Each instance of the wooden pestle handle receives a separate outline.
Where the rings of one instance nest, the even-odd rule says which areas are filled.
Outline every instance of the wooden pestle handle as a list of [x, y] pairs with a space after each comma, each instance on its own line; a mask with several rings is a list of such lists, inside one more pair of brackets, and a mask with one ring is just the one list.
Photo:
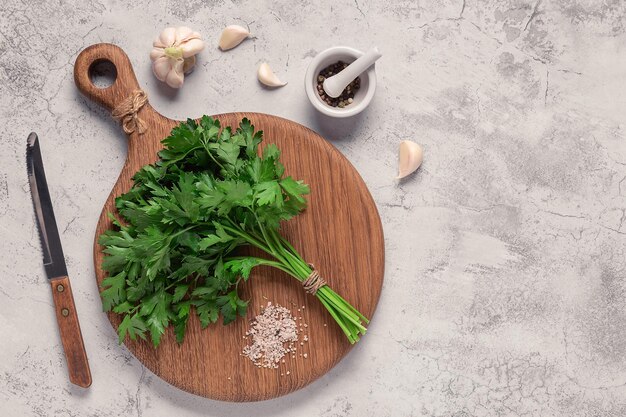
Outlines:
[[[78, 55], [74, 67], [74, 80], [78, 88], [85, 96], [111, 110], [117, 107], [121, 101], [128, 97], [133, 91], [141, 89], [140, 88], [130, 61], [127, 55], [122, 49], [115, 45], [107, 43], [99, 43], [86, 48]], [[95, 64], [103, 61], [108, 61], [113, 64], [116, 70], [116, 78], [111, 86], [104, 88], [100, 88], [94, 85], [90, 77], [91, 67]]]
[[90, 386], [92, 382], [91, 374], [81, 332], [71, 288], [69, 278], [66, 276], [49, 280], [52, 288], [56, 314], [57, 319], [67, 364], [70, 381], [74, 384], [86, 388]]

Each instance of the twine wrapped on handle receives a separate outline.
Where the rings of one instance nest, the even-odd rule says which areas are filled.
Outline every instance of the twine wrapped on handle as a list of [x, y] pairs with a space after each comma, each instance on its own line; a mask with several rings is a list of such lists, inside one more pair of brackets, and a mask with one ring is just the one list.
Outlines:
[[312, 270], [309, 276], [302, 282], [302, 286], [304, 287], [305, 291], [313, 295], [317, 294], [316, 293], [322, 286], [327, 285], [327, 282], [321, 277], [312, 264], [309, 264]]
[[128, 134], [130, 134], [136, 131], [140, 134], [142, 134], [148, 129], [144, 121], [138, 117], [138, 112], [147, 102], [147, 94], [142, 90], [135, 90], [112, 111], [112, 117], [117, 120], [121, 121], [123, 130]]

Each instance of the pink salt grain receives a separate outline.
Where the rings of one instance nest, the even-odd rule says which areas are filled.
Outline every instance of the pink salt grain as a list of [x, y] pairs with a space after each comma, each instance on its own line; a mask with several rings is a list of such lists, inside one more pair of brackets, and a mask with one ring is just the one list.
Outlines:
[[278, 365], [285, 355], [295, 352], [295, 344], [298, 340], [296, 323], [291, 313], [287, 308], [268, 302], [267, 306], [262, 310], [261, 314], [257, 315], [252, 322], [251, 327], [245, 335], [252, 337], [252, 344], [243, 348], [243, 354], [251, 360], [257, 367], [270, 368], [278, 368]]

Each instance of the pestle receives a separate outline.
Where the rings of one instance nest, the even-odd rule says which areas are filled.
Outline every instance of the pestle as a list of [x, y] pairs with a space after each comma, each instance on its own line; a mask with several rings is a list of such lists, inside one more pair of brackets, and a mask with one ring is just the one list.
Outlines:
[[339, 97], [343, 91], [348, 85], [382, 56], [377, 47], [374, 47], [353, 62], [347, 67], [337, 74], [325, 79], [323, 83], [323, 88], [327, 95], [333, 98]]

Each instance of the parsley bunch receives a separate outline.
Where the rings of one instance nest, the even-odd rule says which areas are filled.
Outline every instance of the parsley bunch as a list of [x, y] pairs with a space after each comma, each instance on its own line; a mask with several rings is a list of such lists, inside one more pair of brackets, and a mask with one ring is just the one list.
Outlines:
[[[237, 284], [249, 278], [252, 268], [259, 265], [267, 265], [281, 270], [302, 282], [313, 272], [292, 245], [279, 234], [280, 223], [300, 213], [306, 206], [304, 195], [309, 193], [308, 186], [290, 177], [285, 177], [279, 149], [271, 143], [258, 153], [263, 132], [255, 131], [249, 120], [243, 119], [235, 132], [229, 127], [221, 129], [219, 121], [204, 115], [198, 122], [190, 119], [177, 126], [163, 142], [165, 149], [159, 152], [160, 159], [156, 164], [144, 166], [133, 177], [134, 184], [131, 190], [116, 199], [116, 207], [121, 219], [109, 214], [117, 229], [104, 232], [99, 239], [106, 255], [102, 267], [110, 275], [101, 283], [103, 308], [124, 316], [118, 330], [120, 344], [127, 335], [133, 340], [148, 334], [157, 347], [166, 328], [173, 325], [177, 341], [182, 342], [190, 314], [197, 314], [203, 328], [217, 321], [220, 315], [225, 325], [246, 314], [247, 302], [238, 297]], [[368, 319], [326, 285], [317, 290], [316, 295], [352, 343], [358, 341]], [[272, 259], [249, 256], [235, 256], [235, 250], [244, 245], [250, 245], [265, 251]]]

